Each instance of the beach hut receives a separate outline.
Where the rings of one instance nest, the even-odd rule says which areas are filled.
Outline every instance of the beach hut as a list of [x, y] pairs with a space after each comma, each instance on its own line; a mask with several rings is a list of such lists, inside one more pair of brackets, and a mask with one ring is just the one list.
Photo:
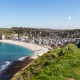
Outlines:
[[80, 47], [80, 40], [78, 45], [77, 45], [79, 49]]

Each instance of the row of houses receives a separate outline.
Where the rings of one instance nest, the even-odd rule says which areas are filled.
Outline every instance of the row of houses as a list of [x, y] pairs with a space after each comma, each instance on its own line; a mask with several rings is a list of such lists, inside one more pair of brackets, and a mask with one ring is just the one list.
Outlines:
[[27, 40], [28, 37], [26, 36], [19, 37], [19, 35], [17, 34], [11, 34], [11, 36], [7, 36], [3, 35], [0, 34], [0, 40], [8, 39], [13, 40], [18, 40], [23, 41]]
[[80, 38], [65, 38], [67, 37], [63, 38], [62, 38], [59, 36], [53, 37], [55, 36], [46, 37], [48, 36], [44, 37], [37, 37], [39, 38], [33, 37], [29, 38], [28, 36], [24, 36], [20, 37], [19, 36], [18, 34], [12, 34], [11, 37], [8, 37], [4, 35], [0, 35], [0, 39], [5, 39], [16, 40], [20, 41], [33, 43], [38, 45], [42, 45], [50, 47], [53, 47], [62, 46], [67, 43], [68, 44], [72, 42], [79, 42], [80, 40]]

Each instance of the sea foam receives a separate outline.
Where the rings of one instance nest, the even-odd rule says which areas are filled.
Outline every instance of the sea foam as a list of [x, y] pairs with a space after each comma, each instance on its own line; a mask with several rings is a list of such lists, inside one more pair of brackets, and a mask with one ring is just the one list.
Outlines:
[[11, 63], [10, 61], [6, 61], [5, 64], [6, 65], [2, 65], [0, 71], [0, 73], [8, 67]]
[[22, 57], [17, 60], [22, 61], [27, 57], [29, 56], [25, 56], [23, 57]]

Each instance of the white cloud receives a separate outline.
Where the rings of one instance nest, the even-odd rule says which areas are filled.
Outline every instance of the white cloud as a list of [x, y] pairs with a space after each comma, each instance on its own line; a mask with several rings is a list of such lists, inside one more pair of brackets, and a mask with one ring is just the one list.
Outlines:
[[78, 16], [80, 16], [80, 13], [78, 13]]
[[70, 16], [69, 15], [67, 19], [70, 20], [73, 18]]

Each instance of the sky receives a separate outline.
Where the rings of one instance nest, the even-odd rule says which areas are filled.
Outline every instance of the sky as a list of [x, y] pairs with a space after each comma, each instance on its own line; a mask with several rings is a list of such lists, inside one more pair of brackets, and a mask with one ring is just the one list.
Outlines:
[[42, 28], [46, 28], [61, 29], [76, 29], [80, 28], [80, 0], [0, 0], [0, 26], [1, 28], [6, 27], [27, 27]]

